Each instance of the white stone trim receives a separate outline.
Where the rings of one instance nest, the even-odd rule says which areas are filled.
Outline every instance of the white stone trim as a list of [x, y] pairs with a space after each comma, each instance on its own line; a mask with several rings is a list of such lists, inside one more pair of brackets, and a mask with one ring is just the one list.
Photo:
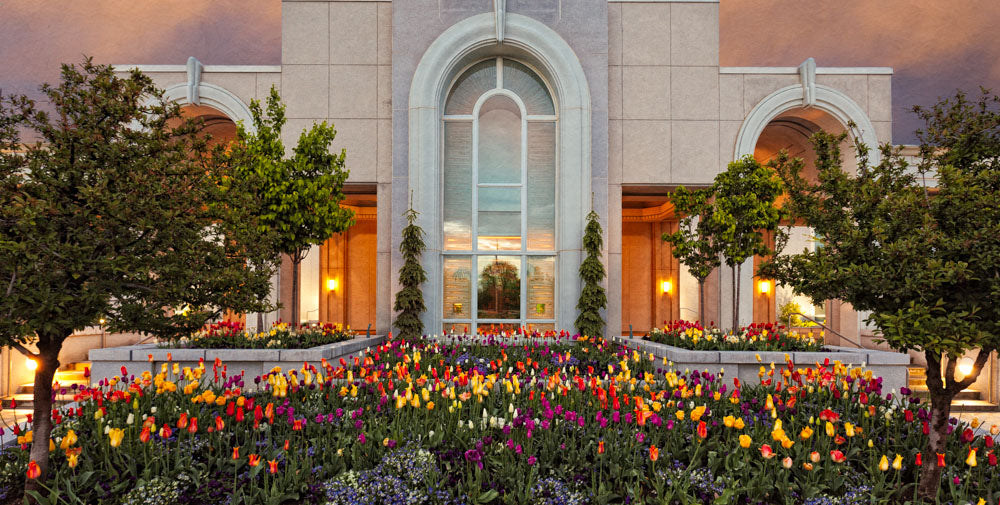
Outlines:
[[719, 3], [721, 0], [606, 0], [610, 3]]
[[[506, 13], [503, 52], [518, 57], [528, 56], [542, 77], [551, 84], [559, 110], [557, 150], [557, 215], [556, 248], [557, 260], [556, 327], [572, 328], [576, 315], [575, 305], [581, 289], [578, 270], [582, 255], [582, 238], [584, 219], [591, 206], [591, 100], [586, 76], [575, 53], [565, 41], [547, 25], [523, 15]], [[425, 330], [436, 334], [441, 328], [443, 298], [441, 254], [442, 250], [442, 163], [441, 140], [442, 106], [452, 77], [479, 54], [497, 56], [496, 23], [494, 12], [489, 12], [467, 18], [446, 29], [427, 49], [413, 75], [408, 104], [408, 184], [393, 184], [394, 201], [406, 202], [413, 190], [413, 208], [420, 213], [417, 222], [425, 231], [427, 248], [422, 262], [429, 279], [424, 286], [424, 298], [427, 309], [423, 317]], [[398, 246], [398, 231], [393, 230], [394, 247]], [[394, 263], [393, 272], [402, 266]]]
[[[892, 67], [817, 67], [815, 73], [818, 75], [892, 75], [894, 71]], [[799, 67], [719, 67], [720, 74], [799, 74]]]
[[[215, 108], [237, 123], [241, 123], [248, 133], [256, 133], [249, 108], [241, 99], [231, 92], [217, 85], [201, 82], [198, 87], [199, 104]], [[188, 82], [168, 86], [164, 91], [164, 100], [173, 101], [183, 105], [188, 103]]]
[[[204, 65], [203, 72], [208, 73], [281, 73], [281, 65]], [[113, 64], [112, 67], [117, 71], [127, 71], [135, 69], [145, 73], [154, 73], [187, 72], [187, 65], [131, 64]]]

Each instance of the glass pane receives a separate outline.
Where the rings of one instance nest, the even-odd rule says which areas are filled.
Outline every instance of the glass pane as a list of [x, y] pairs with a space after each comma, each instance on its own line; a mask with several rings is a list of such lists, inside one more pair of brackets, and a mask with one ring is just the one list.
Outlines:
[[[680, 268], [679, 285], [677, 288], [680, 309], [679, 314], [680, 318], [684, 320], [693, 321], [699, 320], [700, 316], [699, 299], [699, 286], [696, 278], [690, 273], [690, 269], [681, 263]], [[704, 326], [709, 322], [702, 322]]]
[[528, 122], [527, 135], [527, 250], [554, 250], [555, 216], [555, 122]]
[[479, 256], [478, 261], [478, 272], [477, 317], [485, 319], [516, 319], [520, 317], [520, 256]]
[[554, 304], [555, 256], [528, 256], [527, 261], [527, 319], [555, 319]]
[[552, 100], [545, 85], [538, 75], [526, 66], [514, 61], [505, 59], [503, 63], [503, 87], [516, 93], [524, 102], [527, 114], [532, 115], [554, 115], [554, 108]]
[[483, 335], [498, 335], [502, 332], [512, 335], [516, 333], [520, 325], [519, 323], [480, 323], [477, 327], [478, 334]]
[[529, 332], [532, 331], [536, 331], [540, 333], [555, 331], [555, 323], [528, 323], [527, 327]]
[[449, 121], [444, 124], [445, 145], [444, 170], [444, 221], [443, 225], [444, 239], [444, 249], [449, 250], [471, 250], [472, 203], [472, 122], [453, 122]]
[[[789, 325], [798, 327], [817, 326], [807, 318], [801, 317], [804, 315], [819, 322], [825, 322], [825, 309], [824, 304], [815, 305], [809, 297], [797, 293], [789, 286], [777, 286], [775, 290], [775, 298], [778, 317], [779, 321]], [[800, 254], [805, 251], [814, 252], [818, 243], [811, 228], [796, 226], [789, 229], [788, 242], [782, 254]]]
[[470, 256], [444, 256], [443, 280], [444, 302], [443, 319], [470, 319], [472, 303], [472, 260]]
[[480, 250], [521, 250], [521, 189], [516, 187], [480, 187], [478, 199], [479, 208], [478, 219], [478, 246]]
[[449, 115], [458, 114], [472, 114], [474, 106], [482, 94], [489, 90], [496, 88], [496, 61], [491, 59], [476, 64], [469, 68], [455, 83], [446, 101], [445, 114]]
[[480, 111], [478, 139], [478, 175], [480, 183], [498, 183], [517, 184], [521, 183], [521, 122], [519, 110], [514, 102], [509, 98], [502, 95], [489, 98]]

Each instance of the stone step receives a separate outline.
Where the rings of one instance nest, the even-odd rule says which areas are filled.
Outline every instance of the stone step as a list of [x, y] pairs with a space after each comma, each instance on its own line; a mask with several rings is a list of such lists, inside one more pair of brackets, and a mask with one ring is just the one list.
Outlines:
[[[982, 400], [983, 394], [979, 391], [970, 389], [966, 389], [958, 393], [955, 398], [955, 401], [962, 400]], [[922, 398], [929, 398], [929, 389], [925, 386], [918, 386], [916, 387], [911, 387], [913, 394]]]
[[952, 403], [952, 413], [992, 412], [996, 412], [1000, 411], [1000, 406], [983, 400], [957, 400]]

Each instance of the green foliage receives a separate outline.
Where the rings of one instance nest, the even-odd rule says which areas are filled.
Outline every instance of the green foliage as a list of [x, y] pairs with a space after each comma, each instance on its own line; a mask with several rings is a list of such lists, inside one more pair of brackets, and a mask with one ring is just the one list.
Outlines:
[[[873, 311], [869, 319], [881, 332], [881, 337], [894, 349], [922, 351], [927, 358], [927, 383], [932, 397], [932, 434], [929, 444], [933, 452], [944, 435], [952, 397], [975, 380], [990, 353], [1000, 345], [1000, 248], [1000, 99], [984, 90], [981, 99], [971, 103], [962, 92], [927, 109], [916, 107], [915, 111], [926, 123], [926, 128], [918, 131], [922, 161], [913, 168], [891, 146], [882, 146], [880, 163], [869, 163], [867, 146], [858, 146], [859, 166], [857, 175], [843, 172], [839, 145], [845, 136], [819, 133], [812, 138], [818, 157], [819, 183], [809, 183], [801, 177], [803, 163], [782, 153], [774, 164], [789, 190], [792, 215], [808, 222], [822, 239], [823, 246], [812, 252], [773, 258], [763, 271], [816, 300], [840, 299], [851, 303], [858, 310]], [[963, 378], [955, 375], [956, 362], [964, 353], [980, 349], [971, 374]], [[928, 464], [920, 492], [926, 497], [932, 492], [940, 473]], [[925, 186], [927, 178], [936, 178], [936, 189]]]
[[584, 284], [576, 309], [580, 312], [574, 324], [581, 335], [593, 337], [603, 336], [606, 324], [600, 312], [607, 307], [607, 298], [605, 290], [601, 284], [606, 275], [604, 266], [601, 260], [601, 250], [603, 245], [602, 230], [597, 212], [591, 211], [587, 216], [587, 223], [583, 240], [583, 245], [587, 255], [579, 269], [580, 276]]
[[[211, 161], [197, 124], [181, 119], [178, 105], [165, 102], [150, 78], [134, 70], [126, 77], [116, 76], [111, 67], [85, 60], [81, 66], [63, 65], [60, 84], [41, 87], [54, 113], [40, 111], [24, 98], [0, 97], [0, 143], [0, 327], [0, 344], [11, 345], [40, 362], [35, 377], [35, 431], [38, 440], [48, 441], [52, 378], [63, 341], [74, 332], [96, 324], [104, 317], [108, 330], [143, 332], [163, 337], [189, 333], [226, 311], [257, 311], [269, 308], [260, 301], [268, 289], [274, 265], [248, 247], [256, 236], [233, 222], [250, 211], [226, 194], [224, 181], [233, 175]], [[30, 451], [45, 473], [48, 447], [38, 443]], [[18, 134], [22, 130], [39, 141], [21, 147]], [[37, 346], [37, 354], [22, 346], [28, 342]]]
[[298, 321], [298, 268], [311, 246], [322, 244], [335, 233], [343, 232], [354, 224], [354, 211], [339, 206], [344, 197], [343, 186], [350, 172], [344, 168], [346, 152], [330, 153], [330, 145], [336, 136], [336, 130], [325, 122], [313, 125], [309, 130], [303, 130], [290, 158], [285, 158], [285, 150], [281, 138], [281, 130], [285, 122], [285, 108], [273, 86], [266, 102], [266, 115], [259, 101], [253, 100], [250, 106], [255, 132], [250, 132], [244, 124], [239, 126], [237, 140], [226, 161], [233, 166], [240, 188], [259, 203], [260, 213], [254, 225], [260, 232], [268, 235], [274, 251], [290, 255], [293, 265], [293, 321]]
[[402, 241], [400, 245], [400, 251], [403, 256], [404, 263], [399, 272], [399, 282], [402, 287], [397, 293], [394, 308], [398, 313], [394, 326], [399, 329], [399, 337], [406, 339], [421, 338], [424, 328], [420, 316], [426, 310], [420, 285], [427, 280], [426, 273], [420, 264], [420, 260], [426, 247], [423, 238], [425, 233], [420, 226], [416, 224], [418, 213], [410, 207], [404, 215], [408, 224], [402, 231]]
[[663, 234], [661, 239], [671, 244], [671, 253], [682, 264], [688, 267], [689, 272], [699, 282], [699, 321], [705, 326], [704, 284], [707, 277], [721, 264], [720, 247], [718, 237], [721, 232], [716, 226], [719, 222], [714, 216], [715, 208], [711, 201], [713, 194], [711, 188], [691, 191], [680, 185], [670, 197], [670, 202], [674, 205], [676, 214], [681, 215], [677, 232]]

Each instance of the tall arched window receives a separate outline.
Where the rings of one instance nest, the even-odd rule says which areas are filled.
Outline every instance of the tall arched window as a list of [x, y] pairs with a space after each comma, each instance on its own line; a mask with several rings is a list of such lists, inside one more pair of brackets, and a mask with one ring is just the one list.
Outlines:
[[504, 58], [494, 58], [471, 65], [455, 80], [446, 100], [443, 118], [443, 322], [448, 331], [474, 331], [478, 327], [509, 330], [521, 326], [541, 330], [554, 329], [556, 268], [555, 235], [556, 211], [555, 186], [557, 110], [547, 84], [529, 66]]

